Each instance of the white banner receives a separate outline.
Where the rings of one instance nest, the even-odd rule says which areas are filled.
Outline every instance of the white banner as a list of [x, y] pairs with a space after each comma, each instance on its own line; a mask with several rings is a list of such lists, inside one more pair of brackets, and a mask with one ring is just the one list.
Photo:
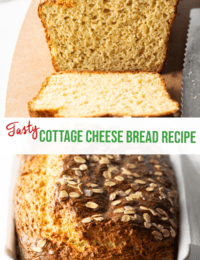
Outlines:
[[200, 134], [200, 119], [184, 118], [80, 118], [63, 119], [55, 118], [6, 118], [1, 120], [0, 127], [1, 146], [0, 151], [1, 154], [48, 154], [54, 153], [59, 154], [63, 153], [70, 154], [93, 154], [97, 153], [102, 154], [139, 154], [137, 153], [146, 154], [199, 154]]

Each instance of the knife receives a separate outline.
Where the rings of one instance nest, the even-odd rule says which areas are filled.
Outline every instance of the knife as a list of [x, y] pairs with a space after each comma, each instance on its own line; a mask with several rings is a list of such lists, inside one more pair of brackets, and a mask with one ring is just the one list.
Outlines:
[[190, 23], [188, 33], [188, 37], [186, 46], [186, 50], [184, 62], [183, 77], [182, 84], [183, 82], [182, 95], [182, 117], [200, 117], [200, 8], [194, 8], [196, 9], [191, 9], [190, 14]]

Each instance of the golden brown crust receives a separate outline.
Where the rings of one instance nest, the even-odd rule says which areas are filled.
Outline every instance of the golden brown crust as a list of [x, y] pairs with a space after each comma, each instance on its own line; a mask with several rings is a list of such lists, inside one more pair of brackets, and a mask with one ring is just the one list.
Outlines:
[[[98, 159], [93, 156], [77, 155], [62, 155], [63, 163], [61, 174], [56, 179], [51, 188], [53, 196], [48, 206], [53, 213], [54, 217], [48, 215], [58, 223], [63, 219], [71, 217], [77, 233], [83, 241], [87, 241], [88, 245], [82, 251], [76, 246], [69, 242], [67, 237], [63, 239], [62, 234], [44, 235], [43, 231], [43, 227], [38, 227], [32, 238], [29, 234], [30, 225], [34, 224], [29, 218], [33, 219], [33, 215], [29, 216], [30, 212], [24, 212], [24, 220], [20, 219], [19, 216], [23, 210], [24, 197], [27, 197], [25, 193], [29, 192], [28, 188], [23, 185], [23, 180], [30, 174], [41, 175], [40, 171], [34, 173], [33, 169], [40, 169], [42, 164], [49, 156], [41, 155], [37, 155], [28, 157], [23, 168], [21, 177], [19, 179], [15, 195], [15, 217], [19, 246], [20, 260], [68, 259], [73, 260], [77, 259], [84, 260], [116, 259], [123, 260], [175, 260], [177, 249], [178, 220], [179, 208], [177, 188], [176, 181], [168, 156], [152, 155], [148, 156], [128, 155], [130, 156], [108, 155], [96, 155]], [[81, 192], [77, 189], [66, 184], [62, 184], [61, 180], [66, 176], [71, 177], [75, 182], [75, 172], [74, 167], [77, 168], [84, 163], [80, 161], [80, 157], [85, 160], [84, 165], [87, 165], [87, 169], [82, 170], [82, 177], [79, 177], [81, 184]], [[127, 222], [122, 222], [123, 214], [129, 213], [115, 213], [115, 209], [124, 208], [128, 206], [134, 207], [135, 215]], [[69, 194], [75, 191], [80, 194], [80, 198], [60, 198], [60, 192], [65, 190]], [[96, 185], [103, 190], [103, 193], [94, 193], [89, 197], [84, 195], [86, 190], [93, 190], [91, 184]], [[95, 214], [100, 214], [104, 220], [98, 221], [94, 219], [88, 223], [82, 222], [86, 217], [91, 217]], [[40, 239], [45, 240], [45, 244], [40, 252], [35, 252], [33, 249], [37, 244]], [[96, 211], [85, 206], [89, 200], [98, 204], [98, 208]], [[108, 170], [111, 174], [109, 181], [116, 182], [114, 186], [104, 185], [108, 182], [104, 175]], [[150, 228], [145, 227], [146, 214], [150, 217]], [[139, 197], [129, 200], [126, 198], [138, 193]], [[117, 200], [121, 200], [120, 205], [113, 206], [112, 203]], [[30, 186], [36, 182], [33, 176], [29, 181]], [[112, 193], [116, 193], [117, 197], [112, 200], [109, 199]], [[124, 179], [120, 182], [114, 178], [120, 175]], [[132, 192], [126, 193], [126, 197], [119, 192], [127, 192], [130, 188]], [[34, 197], [30, 196], [29, 200], [30, 204], [34, 201]], [[49, 254], [50, 250], [53, 250], [54, 254]], [[159, 233], [158, 238], [153, 233]], [[25, 228], [23, 221], [28, 225]], [[154, 188], [151, 191], [147, 188]]]
[[[33, 99], [33, 100], [28, 102], [28, 110], [30, 117], [59, 117], [58, 114], [58, 110], [36, 110], [32, 108], [32, 105], [34, 101], [36, 101], [40, 94], [43, 90], [48, 84], [50, 80], [50, 78], [54, 75], [65, 74], [69, 73], [86, 74], [92, 74], [90, 73], [97, 74], [107, 74], [111, 73], [111, 74], [115, 73], [118, 74], [127, 73], [127, 72], [128, 71], [114, 72], [92, 71], [93, 72], [87, 71], [78, 71], [80, 72], [74, 71], [60, 71], [62, 72], [54, 73], [50, 76], [46, 78], [45, 82], [43, 82], [42, 86], [38, 94]], [[178, 103], [174, 101], [176, 103], [176, 107], [173, 111], [167, 112], [160, 114], [148, 115], [148, 117], [159, 117], [171, 115], [179, 111], [179, 105]], [[159, 76], [162, 82], [164, 89], [165, 93], [167, 94], [169, 98], [171, 98], [167, 90], [165, 82], [162, 76], [156, 72], [150, 72], [144, 71], [139, 73], [149, 73], [155, 74]], [[131, 115], [121, 114], [98, 114], [94, 117], [120, 117], [129, 116]], [[135, 74], [139, 72], [138, 71], [134, 71], [130, 72], [130, 70], [128, 73]], [[145, 115], [141, 115], [141, 117], [147, 117], [147, 115], [143, 114]]]
[[[40, 0], [40, 3], [38, 7], [38, 15], [41, 20], [43, 27], [44, 27], [46, 39], [50, 52], [52, 64], [54, 68], [55, 71], [58, 72], [62, 71], [59, 67], [54, 56], [52, 54], [51, 50], [52, 46], [50, 38], [50, 33], [49, 35], [48, 29], [44, 20], [42, 17], [42, 6], [45, 4], [49, 4], [61, 5], [65, 6], [69, 8], [76, 4], [76, 3], [71, 1], [71, 0], [66, 1], [64, 0]], [[165, 63], [166, 63], [168, 50], [169, 40], [172, 25], [177, 15], [177, 9], [179, 0], [176, 0], [176, 3], [174, 7], [173, 5], [175, 15], [174, 16], [171, 20], [169, 24], [169, 29], [168, 38], [166, 44], [165, 57], [163, 62], [160, 66], [155, 72], [161, 72], [164, 67]]]

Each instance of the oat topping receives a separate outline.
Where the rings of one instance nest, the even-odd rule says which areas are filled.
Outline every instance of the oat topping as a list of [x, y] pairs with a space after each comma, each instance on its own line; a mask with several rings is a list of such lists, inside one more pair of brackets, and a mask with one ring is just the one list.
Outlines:
[[[176, 236], [177, 225], [174, 219], [175, 213], [175, 208], [177, 193], [174, 192], [174, 189], [170, 189], [171, 179], [167, 179], [167, 169], [162, 169], [163, 164], [159, 161], [157, 156], [135, 156], [130, 155], [126, 157], [126, 162], [124, 163], [124, 156], [116, 155], [93, 155], [89, 156], [74, 156], [74, 163], [71, 168], [69, 166], [60, 179], [62, 189], [59, 196], [68, 200], [63, 200], [63, 203], [67, 203], [71, 199], [83, 201], [84, 198], [87, 199], [84, 205], [89, 210], [81, 220], [84, 223], [107, 221], [107, 214], [105, 210], [101, 211], [105, 206], [113, 216], [123, 222], [128, 222], [136, 224], [151, 231], [154, 238], [159, 241]], [[102, 214], [92, 215], [92, 211], [98, 211]], [[147, 203], [154, 199], [153, 205]], [[98, 172], [97, 177], [93, 172]], [[171, 207], [167, 206], [170, 202]], [[101, 203], [105, 200], [105, 204]], [[169, 173], [172, 170], [168, 169]], [[77, 191], [80, 191], [80, 195]], [[88, 200], [90, 196], [90, 202]]]

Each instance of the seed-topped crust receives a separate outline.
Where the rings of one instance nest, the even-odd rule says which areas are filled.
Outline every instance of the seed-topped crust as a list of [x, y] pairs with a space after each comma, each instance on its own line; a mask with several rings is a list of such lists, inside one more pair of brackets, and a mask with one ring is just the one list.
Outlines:
[[[139, 259], [144, 260], [142, 252], [156, 260], [165, 259], [170, 260], [174, 259], [178, 230], [178, 214], [179, 210], [177, 189], [175, 176], [169, 162], [168, 156], [142, 155], [142, 160], [140, 155], [118, 156], [110, 154], [107, 161], [105, 155], [86, 156], [82, 155], [72, 155], [52, 156], [35, 156], [29, 157], [24, 164], [15, 195], [15, 213], [16, 225], [19, 241], [19, 249], [22, 260], [50, 257], [50, 251], [54, 252], [53, 256], [60, 260], [64, 258], [77, 259], [125, 259]], [[154, 174], [155, 165], [160, 165], [163, 183], [157, 180], [158, 176]], [[36, 206], [35, 202], [40, 199], [44, 201], [37, 211], [32, 209]], [[76, 174], [77, 168], [84, 163], [85, 170], [81, 170], [82, 176]], [[108, 180], [104, 177], [106, 171], [113, 172]], [[123, 181], [116, 180], [116, 176], [123, 177]], [[25, 206], [29, 202], [31, 206], [27, 210]], [[150, 160], [158, 161], [154, 165]], [[133, 250], [137, 244], [138, 250]], [[131, 174], [123, 174], [128, 171]], [[134, 177], [131, 173], [137, 173]], [[66, 181], [62, 184], [61, 179]], [[34, 217], [35, 223], [31, 222]], [[136, 166], [127, 167], [132, 164]]]

